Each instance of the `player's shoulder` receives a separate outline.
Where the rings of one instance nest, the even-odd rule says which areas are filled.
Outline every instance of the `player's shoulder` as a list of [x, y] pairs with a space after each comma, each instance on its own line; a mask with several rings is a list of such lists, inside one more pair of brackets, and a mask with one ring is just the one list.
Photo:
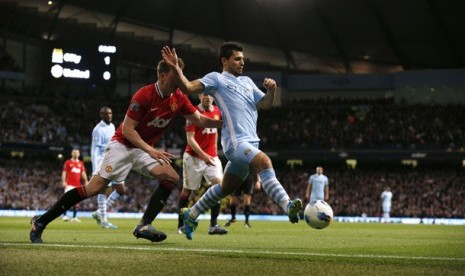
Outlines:
[[184, 93], [178, 88], [174, 93], [173, 91], [172, 98], [184, 100], [183, 101], [189, 100], [186, 94]]
[[218, 72], [214, 71], [211, 72], [206, 74], [204, 77], [217, 77], [222, 76], [222, 74]]
[[133, 98], [136, 97], [149, 97], [153, 94], [157, 94], [153, 92], [155, 92], [155, 85], [153, 84], [149, 84], [142, 87], [134, 94]]

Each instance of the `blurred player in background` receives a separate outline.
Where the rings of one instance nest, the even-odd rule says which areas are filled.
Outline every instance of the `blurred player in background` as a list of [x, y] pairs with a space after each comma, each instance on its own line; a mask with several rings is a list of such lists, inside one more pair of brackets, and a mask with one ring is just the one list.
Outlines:
[[244, 227], [249, 228], [252, 226], [249, 224], [250, 208], [252, 199], [253, 191], [260, 189], [260, 179], [257, 173], [252, 169], [251, 169], [248, 176], [236, 190], [230, 195], [229, 202], [230, 210], [231, 214], [231, 218], [225, 225], [225, 227], [229, 227], [232, 223], [236, 222], [236, 217], [237, 207], [239, 203], [239, 197], [242, 196], [244, 212], [245, 220]]
[[323, 167], [319, 166], [316, 169], [316, 173], [310, 176], [308, 180], [308, 184], [305, 198], [307, 202], [311, 204], [318, 200], [322, 200], [327, 202], [329, 199], [329, 184], [328, 177], [322, 173], [324, 172]]
[[[64, 189], [65, 193], [73, 189], [81, 187], [82, 184], [86, 185], [88, 184], [88, 180], [84, 164], [79, 158], [80, 156], [80, 151], [77, 149], [73, 149], [71, 153], [71, 158], [65, 161], [62, 173], [62, 185]], [[77, 214], [78, 205], [77, 203], [73, 205], [73, 217], [70, 221], [77, 222], [82, 221], [76, 216]], [[69, 221], [69, 217], [66, 215], [67, 211], [71, 206], [67, 207], [69, 208], [64, 209], [63, 221]], [[85, 183], [81, 183], [81, 177], [84, 182]]]
[[276, 82], [268, 77], [264, 79], [263, 86], [268, 90], [266, 94], [261, 91], [249, 77], [242, 76], [244, 65], [243, 47], [233, 42], [225, 42], [220, 46], [219, 57], [223, 71], [222, 73], [212, 72], [197, 80], [190, 81], [184, 76], [175, 50], [165, 46], [162, 50], [163, 59], [171, 66], [174, 71], [176, 80], [181, 90], [185, 93], [198, 93], [202, 92], [212, 96], [219, 108], [224, 122], [221, 135], [222, 148], [228, 160], [221, 185], [213, 185], [195, 204], [192, 208], [183, 210], [183, 215], [186, 237], [192, 240], [194, 231], [198, 225], [197, 217], [213, 206], [220, 200], [233, 192], [243, 181], [249, 173], [249, 167], [254, 167], [259, 174], [265, 191], [288, 215], [290, 222], [295, 223], [299, 221], [298, 213], [302, 208], [302, 203], [300, 199], [291, 200], [281, 184], [277, 179], [270, 158], [263, 152], [258, 149], [260, 139], [257, 134], [258, 109], [270, 109], [274, 101], [277, 88]]
[[382, 201], [382, 206], [384, 222], [389, 224], [390, 220], [391, 203], [393, 195], [389, 186], [386, 186], [380, 197]]
[[[179, 180], [179, 176], [171, 165], [172, 154], [155, 149], [154, 146], [171, 123], [178, 115], [182, 115], [197, 125], [210, 128], [221, 128], [223, 121], [215, 120], [202, 115], [190, 102], [188, 98], [179, 89], [173, 77], [173, 70], [162, 60], [158, 63], [157, 70], [158, 81], [143, 87], [135, 93], [131, 100], [123, 122], [116, 131], [111, 141], [108, 145], [98, 173], [93, 175], [88, 184], [69, 191], [62, 196], [47, 212], [40, 216], [34, 216], [31, 220], [30, 239], [32, 243], [43, 243], [42, 234], [47, 225], [62, 214], [64, 210], [85, 199], [98, 194], [112, 181], [124, 181], [131, 170], [145, 176], [157, 179], [159, 183], [157, 188], [152, 195], [140, 222], [133, 231], [133, 235], [138, 238], [142, 238], [155, 242], [163, 241], [168, 236], [164, 233], [155, 229], [151, 224], [163, 208], [172, 191], [176, 187]], [[180, 61], [179, 66], [183, 67], [184, 62]]]
[[[111, 108], [105, 106], [101, 108], [99, 113], [101, 120], [94, 128], [92, 132], [91, 155], [93, 174], [97, 174], [98, 172], [100, 163], [103, 159], [105, 153], [105, 149], [113, 136], [115, 132], [115, 127], [112, 121], [112, 116], [113, 114]], [[97, 198], [98, 206], [98, 210], [93, 213], [92, 216], [102, 228], [107, 228], [114, 229], [118, 227], [109, 222], [108, 223], [107, 208], [111, 207], [120, 197], [124, 195], [125, 190], [124, 181], [120, 182], [111, 181], [110, 185], [114, 189], [107, 199], [104, 191], [98, 194]]]
[[[205, 128], [197, 126], [186, 120], [186, 133], [187, 145], [183, 157], [183, 187], [179, 201], [179, 209], [188, 207], [189, 199], [193, 191], [199, 190], [201, 183], [203, 177], [206, 181], [209, 186], [220, 184], [223, 176], [223, 170], [221, 162], [217, 154], [217, 148], [218, 134], [216, 128]], [[219, 119], [221, 115], [217, 106], [213, 105], [213, 98], [203, 93], [199, 93], [200, 104], [195, 107], [202, 114], [210, 118]], [[211, 235], [219, 234], [220, 235], [227, 234], [227, 230], [220, 227], [217, 223], [217, 219], [220, 209], [220, 202], [218, 201], [215, 205], [211, 207], [211, 214], [210, 225], [208, 233]], [[178, 233], [183, 234], [183, 222], [181, 214], [178, 220]]]

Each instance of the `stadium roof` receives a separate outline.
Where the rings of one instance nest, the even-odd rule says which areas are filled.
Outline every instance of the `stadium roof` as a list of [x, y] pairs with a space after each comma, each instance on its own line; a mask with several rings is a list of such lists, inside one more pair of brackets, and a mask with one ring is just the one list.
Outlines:
[[[100, 14], [110, 15], [110, 21], [101, 23], [110, 29], [120, 31], [121, 26], [130, 25], [162, 33], [161, 39], [173, 44], [179, 43], [216, 50], [219, 41], [232, 40], [243, 43], [251, 49], [249, 58], [282, 66], [291, 70], [340, 73], [355, 73], [392, 72], [415, 69], [465, 68], [465, 1], [461, 0], [269, 0], [161, 0], [62, 0], [55, 3], [55, 10], [73, 7], [79, 11], [67, 16], [82, 17], [91, 14], [96, 18], [104, 18]], [[46, 1], [28, 1], [45, 3]]]

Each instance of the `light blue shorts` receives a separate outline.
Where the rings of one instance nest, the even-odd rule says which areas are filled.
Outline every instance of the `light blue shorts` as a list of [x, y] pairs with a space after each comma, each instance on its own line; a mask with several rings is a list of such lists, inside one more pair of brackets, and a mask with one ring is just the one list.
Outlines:
[[252, 143], [244, 141], [237, 144], [237, 148], [233, 148], [226, 151], [225, 155], [228, 160], [225, 169], [225, 173], [230, 173], [235, 175], [239, 177], [240, 179], [245, 180], [249, 172], [249, 166], [254, 157], [260, 152], [261, 152], [258, 147], [260, 143], [256, 142], [252, 142]]

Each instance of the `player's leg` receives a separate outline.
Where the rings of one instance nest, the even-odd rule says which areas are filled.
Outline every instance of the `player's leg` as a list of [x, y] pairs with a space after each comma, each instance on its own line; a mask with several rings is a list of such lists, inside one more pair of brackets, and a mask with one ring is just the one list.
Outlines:
[[181, 234], [184, 232], [184, 226], [183, 219], [181, 215], [181, 210], [188, 207], [189, 202], [192, 192], [199, 190], [203, 176], [203, 171], [208, 167], [205, 162], [200, 159], [193, 156], [185, 152], [183, 155], [183, 188], [181, 192], [179, 201], [178, 206], [179, 206], [178, 227], [178, 233]]
[[192, 239], [192, 233], [196, 228], [198, 223], [196, 219], [199, 215], [212, 208], [219, 201], [237, 188], [248, 174], [248, 166], [244, 166], [230, 162], [228, 162], [226, 166], [224, 175], [221, 184], [210, 187], [198, 201], [189, 209], [184, 209], [182, 213], [185, 226], [185, 234], [188, 239]]
[[33, 217], [31, 221], [32, 226], [30, 233], [30, 240], [34, 243], [41, 243], [42, 241], [41, 237], [43, 231], [49, 223], [58, 217], [65, 211], [74, 205], [87, 198], [95, 195], [107, 185], [110, 181], [98, 176], [93, 176], [89, 182], [86, 186], [82, 186], [72, 189], [67, 192], [46, 212], [42, 215]]
[[[113, 189], [113, 190], [105, 201], [104, 211], [105, 212], [101, 213], [102, 221], [101, 227], [109, 229], [114, 229], [119, 228], [115, 225], [114, 225], [108, 221], [108, 209], [112, 207], [124, 194], [125, 192], [125, 185], [124, 181], [120, 182], [111, 181], [111, 185]], [[102, 211], [102, 209], [99, 210]]]
[[205, 193], [190, 209], [185, 209], [182, 211], [185, 227], [185, 234], [188, 239], [192, 239], [194, 230], [195, 230], [198, 224], [197, 219], [198, 216], [215, 205], [220, 200], [233, 192], [242, 182], [248, 174], [249, 170], [249, 165], [254, 156], [259, 152], [256, 146], [246, 142], [243, 142], [238, 144], [237, 148], [226, 151], [225, 154], [229, 161], [226, 166], [224, 176], [221, 185], [214, 185], [209, 189]]
[[390, 221], [390, 214], [389, 216], [390, 210], [390, 205], [386, 204], [384, 205], [383, 206], [383, 213], [384, 221], [385, 223], [389, 223]]
[[[69, 210], [65, 210], [63, 213], [62, 219], [65, 223], [66, 222], [70, 221], [70, 219], [67, 215], [67, 211]], [[64, 192], [66, 193], [67, 192], [70, 190], [76, 188], [73, 186], [67, 185], [65, 188]]]
[[281, 207], [288, 215], [289, 219], [292, 223], [296, 223], [300, 220], [298, 215], [302, 208], [302, 201], [298, 198], [294, 200], [290, 199], [287, 193], [278, 180], [272, 165], [271, 159], [264, 153], [260, 151], [254, 158], [251, 163], [252, 167], [256, 169], [259, 173], [263, 189], [273, 201]]
[[[209, 185], [211, 186], [215, 185], [220, 184], [223, 176], [223, 171], [222, 164], [219, 158], [215, 156], [215, 166], [206, 166], [204, 170], [204, 177]], [[210, 226], [208, 232], [211, 235], [223, 235], [229, 232], [225, 229], [221, 228], [218, 224], [217, 221], [220, 211], [220, 200], [211, 207], [211, 211]]]
[[78, 204], [75, 204], [72, 208], [73, 214], [73, 218], [70, 220], [73, 222], [81, 222], [81, 221], [78, 217], [77, 219]]
[[[106, 202], [106, 197], [105, 193], [106, 189], [102, 189], [97, 196], [97, 203], [98, 209], [92, 213], [92, 216], [96, 221], [98, 225], [101, 225], [103, 216], [106, 214], [106, 210], [105, 206]], [[98, 175], [98, 173], [101, 168], [101, 167], [103, 160], [103, 155], [98, 157], [97, 158], [97, 159], [92, 162], [93, 171], [93, 175]]]
[[92, 216], [96, 221], [98, 225], [101, 225], [103, 220], [103, 218], [106, 214], [106, 198], [105, 194], [101, 193], [100, 192], [97, 196], [98, 210], [94, 212], [93, 212]]
[[180, 194], [180, 198], [178, 204], [179, 211], [178, 220], [178, 232], [179, 234], [183, 234], [183, 227], [184, 225], [182, 217], [180, 213], [181, 210], [188, 207], [190, 197], [192, 193], [193, 192], [185, 187], [184, 186]]
[[251, 200], [252, 197], [251, 194], [244, 194], [243, 199], [244, 210], [245, 222], [244, 226], [247, 228], [249, 228], [251, 227], [249, 223], [250, 210]]
[[232, 223], [236, 222], [236, 210], [238, 202], [237, 191], [240, 189], [238, 189], [231, 194], [229, 200], [229, 204], [231, 217], [229, 221], [225, 224], [225, 227], [229, 227]]
[[152, 195], [140, 222], [134, 229], [133, 233], [134, 237], [147, 239], [153, 242], [160, 242], [167, 238], [166, 234], [156, 229], [150, 224], [155, 220], [156, 216], [160, 213], [172, 191], [176, 186], [179, 180], [179, 176], [170, 164], [159, 165], [161, 164], [146, 153], [140, 149], [134, 149], [139, 153], [134, 155], [136, 159], [133, 170], [144, 175], [150, 175], [159, 181], [159, 185]]

